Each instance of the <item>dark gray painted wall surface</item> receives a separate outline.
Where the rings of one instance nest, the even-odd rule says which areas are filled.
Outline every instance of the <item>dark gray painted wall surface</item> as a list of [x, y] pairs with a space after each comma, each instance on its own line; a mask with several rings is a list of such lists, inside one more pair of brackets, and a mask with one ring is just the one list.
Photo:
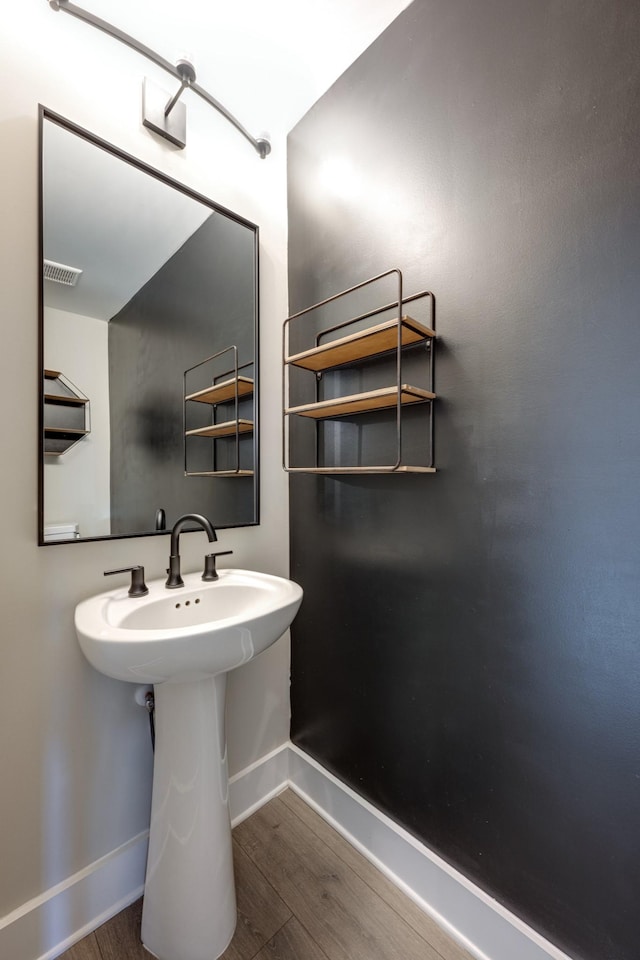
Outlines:
[[[640, 432], [640, 6], [590, 0], [417, 0], [297, 125], [289, 137], [290, 305], [292, 312], [396, 264], [404, 269], [409, 291], [430, 286], [439, 298], [435, 477], [291, 478], [292, 575], [306, 590], [293, 630], [292, 735], [295, 742], [561, 947], [588, 960], [636, 960], [639, 954], [640, 842]], [[351, 163], [355, 184], [353, 195], [338, 197], [327, 185], [322, 166], [333, 155]]]
[[[156, 509], [164, 508], [169, 529], [185, 511], [206, 514], [217, 527], [255, 522], [254, 489], [252, 478], [184, 478], [183, 427], [183, 371], [232, 344], [237, 344], [239, 365], [255, 358], [255, 230], [215, 212], [109, 323], [109, 359], [111, 442], [111, 505], [113, 534], [153, 530]], [[218, 362], [201, 368], [186, 385], [189, 392], [204, 388], [234, 363], [230, 353]], [[189, 441], [189, 470], [211, 470], [212, 441], [199, 438]], [[211, 423], [211, 407], [203, 404], [189, 404], [187, 429]], [[235, 441], [218, 442], [218, 468], [235, 469]], [[241, 439], [241, 467], [251, 469], [253, 462], [252, 435]], [[240, 401], [240, 417], [254, 419], [253, 400]], [[233, 403], [226, 406], [229, 420], [233, 418]], [[255, 376], [252, 367], [244, 375]]]

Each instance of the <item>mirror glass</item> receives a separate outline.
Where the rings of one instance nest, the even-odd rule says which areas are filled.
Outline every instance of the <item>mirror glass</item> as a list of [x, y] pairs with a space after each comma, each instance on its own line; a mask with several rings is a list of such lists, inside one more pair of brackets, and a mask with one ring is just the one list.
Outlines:
[[40, 543], [153, 534], [170, 530], [177, 517], [188, 512], [205, 514], [217, 528], [258, 523], [258, 384], [257, 227], [48, 111], [41, 109], [41, 363]]

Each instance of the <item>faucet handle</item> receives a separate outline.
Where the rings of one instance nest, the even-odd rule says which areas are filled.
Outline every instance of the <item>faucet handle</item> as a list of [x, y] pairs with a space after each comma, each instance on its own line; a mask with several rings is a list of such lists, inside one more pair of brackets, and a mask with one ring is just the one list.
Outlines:
[[219, 575], [216, 569], [216, 558], [219, 556], [228, 555], [234, 552], [230, 550], [227, 550], [205, 555], [205, 565], [201, 580], [206, 581], [214, 581], [218, 579]]
[[144, 580], [144, 567], [141, 565], [134, 565], [134, 566], [105, 571], [104, 576], [122, 573], [131, 572], [131, 581], [128, 593], [129, 597], [141, 597], [147, 595], [149, 591]]

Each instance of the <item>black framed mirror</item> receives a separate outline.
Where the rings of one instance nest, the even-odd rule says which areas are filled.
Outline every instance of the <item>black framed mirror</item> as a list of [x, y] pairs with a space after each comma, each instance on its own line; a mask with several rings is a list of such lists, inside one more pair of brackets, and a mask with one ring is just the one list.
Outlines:
[[150, 535], [168, 531], [179, 515], [190, 512], [205, 514], [217, 528], [259, 523], [258, 430], [258, 227], [42, 106], [40, 110], [40, 319], [39, 544]]

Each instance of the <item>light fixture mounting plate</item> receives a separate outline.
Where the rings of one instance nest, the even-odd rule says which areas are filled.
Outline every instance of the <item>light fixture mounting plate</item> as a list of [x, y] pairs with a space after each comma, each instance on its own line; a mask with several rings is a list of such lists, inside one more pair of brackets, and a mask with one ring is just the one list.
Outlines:
[[180, 101], [175, 104], [168, 116], [164, 114], [167, 103], [171, 100], [172, 94], [163, 90], [147, 78], [143, 80], [143, 125], [182, 149], [186, 146], [186, 105]]

